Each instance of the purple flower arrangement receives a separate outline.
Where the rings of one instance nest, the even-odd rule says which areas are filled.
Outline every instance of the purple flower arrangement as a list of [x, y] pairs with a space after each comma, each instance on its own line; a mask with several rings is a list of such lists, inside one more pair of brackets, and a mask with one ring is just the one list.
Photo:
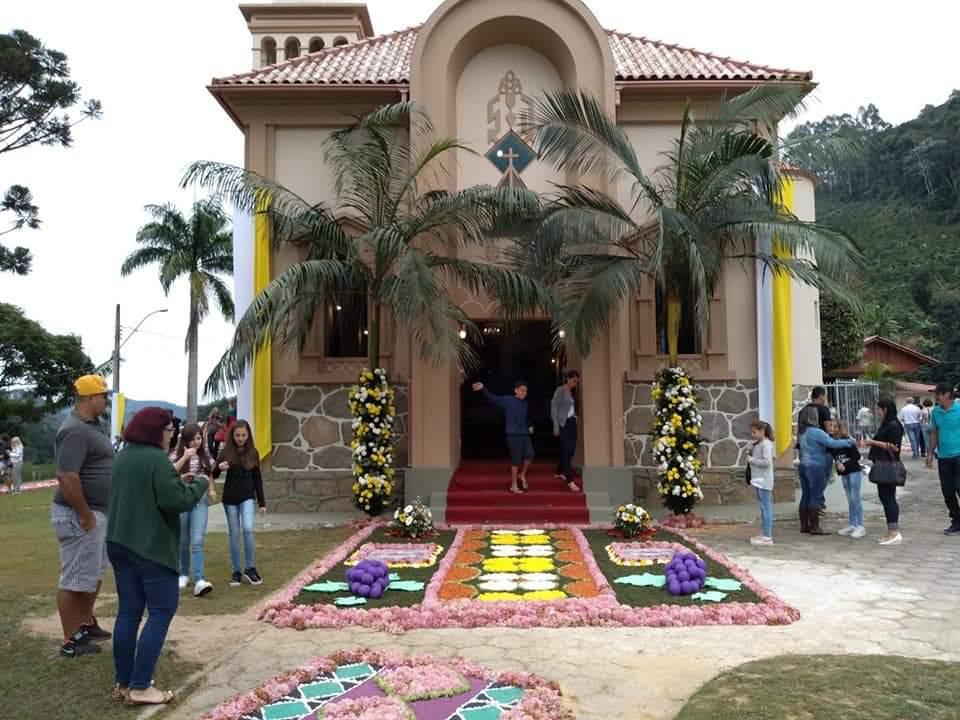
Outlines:
[[707, 575], [707, 567], [705, 562], [694, 554], [687, 552], [685, 553], [676, 553], [665, 569], [666, 585], [670, 594], [675, 596], [682, 595], [689, 595], [701, 591]]
[[380, 599], [390, 583], [390, 575], [388, 566], [381, 561], [369, 559], [359, 561], [357, 565], [347, 570], [346, 579], [352, 593], [357, 596], [367, 598]]

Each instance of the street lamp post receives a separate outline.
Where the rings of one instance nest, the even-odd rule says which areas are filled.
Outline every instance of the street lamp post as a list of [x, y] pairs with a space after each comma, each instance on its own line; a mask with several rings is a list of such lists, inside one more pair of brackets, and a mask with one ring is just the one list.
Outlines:
[[113, 359], [113, 390], [114, 394], [119, 393], [120, 383], [120, 349], [137, 331], [148, 318], [156, 314], [167, 312], [167, 308], [163, 308], [150, 312], [141, 319], [123, 342], [121, 344], [120, 305], [117, 303], [115, 315], [115, 341]]

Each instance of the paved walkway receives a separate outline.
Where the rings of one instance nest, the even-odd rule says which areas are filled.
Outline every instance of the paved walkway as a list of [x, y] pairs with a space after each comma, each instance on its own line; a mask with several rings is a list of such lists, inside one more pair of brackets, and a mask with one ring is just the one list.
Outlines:
[[[813, 538], [799, 535], [796, 523], [780, 522], [775, 529], [776, 546], [754, 549], [746, 539], [756, 532], [756, 525], [719, 525], [701, 530], [701, 538], [751, 570], [756, 578], [801, 610], [802, 620], [788, 627], [601, 628], [515, 630], [500, 628], [413, 631], [397, 637], [358, 628], [298, 632], [279, 629], [245, 618], [176, 618], [171, 636], [182, 653], [209, 661], [200, 688], [170, 716], [192, 720], [224, 699], [252, 688], [273, 675], [338, 648], [364, 646], [438, 655], [458, 655], [493, 668], [531, 671], [558, 681], [582, 720], [614, 718], [641, 720], [672, 718], [695, 689], [721, 672], [747, 661], [785, 653], [885, 653], [960, 661], [960, 627], [955, 622], [960, 576], [956, 571], [960, 537], [946, 537], [939, 531], [948, 523], [935, 475], [908, 461], [912, 476], [903, 498], [901, 523], [906, 542], [900, 547], [880, 547], [876, 543], [884, 524], [868, 515], [868, 537], [858, 541], [836, 536]], [[203, 628], [211, 638], [204, 647], [197, 647], [197, 633]], [[844, 523], [835, 519], [825, 524], [828, 529], [839, 529]]]

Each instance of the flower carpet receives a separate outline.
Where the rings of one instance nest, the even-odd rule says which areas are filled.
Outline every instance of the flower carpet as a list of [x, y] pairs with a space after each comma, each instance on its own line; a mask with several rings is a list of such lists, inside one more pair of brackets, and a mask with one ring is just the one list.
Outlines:
[[573, 715], [563, 702], [557, 685], [533, 675], [515, 672], [498, 673], [454, 658], [409, 657], [369, 650], [340, 651], [272, 679], [253, 691], [227, 701], [203, 716], [203, 720], [572, 720]]
[[[754, 579], [745, 568], [739, 567], [682, 530], [659, 527], [643, 538], [628, 538], [610, 528], [557, 525], [441, 528], [418, 540], [395, 536], [386, 525], [372, 524], [355, 533], [345, 543], [307, 569], [261, 607], [257, 617], [278, 627], [291, 628], [362, 626], [394, 633], [420, 628], [619, 626], [676, 626], [752, 624], [786, 625], [799, 619], [799, 613]], [[365, 559], [386, 563], [391, 581], [380, 598], [354, 597], [346, 580], [346, 571]], [[696, 591], [677, 595], [669, 593], [666, 572], [673, 557], [689, 553], [706, 565], [706, 579]]]

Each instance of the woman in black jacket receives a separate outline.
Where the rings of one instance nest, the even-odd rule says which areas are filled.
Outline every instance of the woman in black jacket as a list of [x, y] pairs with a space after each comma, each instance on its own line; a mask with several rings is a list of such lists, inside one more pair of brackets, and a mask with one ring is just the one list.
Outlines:
[[[872, 463], [895, 460], [899, 460], [904, 429], [897, 416], [897, 409], [894, 401], [887, 397], [880, 399], [877, 405], [879, 427], [873, 438], [865, 441], [866, 445], [870, 446], [869, 459]], [[888, 528], [887, 534], [878, 542], [882, 545], [900, 545], [903, 537], [899, 531], [899, 508], [896, 497], [897, 486], [893, 484], [881, 484], [877, 484], [879, 498], [883, 506]]]
[[[262, 515], [266, 512], [266, 507], [258, 453], [249, 423], [244, 420], [238, 420], [227, 436], [215, 476], [226, 471], [226, 478], [222, 494], [222, 500], [228, 524], [230, 558], [233, 570], [230, 586], [239, 586], [244, 579], [254, 585], [260, 585], [262, 580], [255, 567], [254, 519], [256, 505]], [[239, 543], [242, 533], [244, 548], [245, 568], [241, 574]]]

